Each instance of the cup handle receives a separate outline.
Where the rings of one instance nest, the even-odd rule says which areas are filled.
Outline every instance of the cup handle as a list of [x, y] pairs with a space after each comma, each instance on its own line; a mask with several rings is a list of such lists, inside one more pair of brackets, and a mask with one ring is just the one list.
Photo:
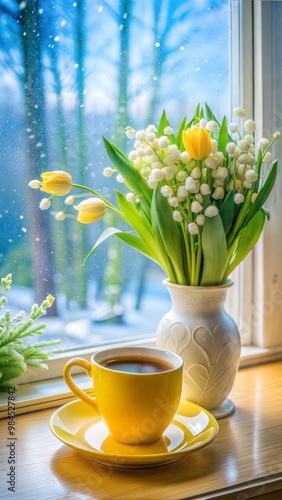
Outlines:
[[88, 404], [93, 408], [99, 413], [100, 413], [98, 409], [95, 396], [94, 399], [88, 395], [77, 386], [71, 376], [71, 371], [72, 367], [77, 366], [81, 367], [87, 374], [92, 379], [91, 368], [91, 363], [86, 360], [82, 358], [73, 358], [67, 362], [64, 368], [63, 375], [65, 381], [68, 386], [76, 396]]

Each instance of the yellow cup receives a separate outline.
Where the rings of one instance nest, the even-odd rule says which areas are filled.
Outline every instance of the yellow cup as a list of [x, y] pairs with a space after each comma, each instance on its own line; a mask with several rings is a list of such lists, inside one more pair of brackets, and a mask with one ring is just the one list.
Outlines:
[[[90, 362], [82, 358], [73, 358], [64, 367], [64, 380], [70, 388], [80, 399], [88, 404], [102, 417], [113, 439], [126, 444], [141, 444], [152, 443], [159, 439], [172, 420], [177, 410], [181, 398], [183, 361], [180, 356], [171, 352], [155, 348], [128, 346], [103, 350], [93, 354]], [[94, 397], [90, 397], [77, 386], [71, 376], [71, 370], [74, 366], [83, 368], [93, 381], [94, 391]]]

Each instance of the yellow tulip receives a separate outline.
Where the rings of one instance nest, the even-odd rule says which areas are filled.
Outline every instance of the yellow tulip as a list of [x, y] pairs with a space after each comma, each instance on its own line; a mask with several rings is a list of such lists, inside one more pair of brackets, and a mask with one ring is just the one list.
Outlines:
[[210, 135], [206, 129], [198, 126], [184, 130], [182, 134], [183, 143], [186, 150], [192, 159], [197, 160], [202, 160], [208, 157], [212, 150], [212, 145]]
[[78, 205], [73, 207], [79, 212], [77, 219], [80, 223], [87, 224], [97, 221], [103, 217], [106, 211], [106, 205], [102, 199], [92, 197], [94, 198], [89, 198], [84, 200]]
[[72, 188], [72, 178], [70, 174], [64, 171], [55, 171], [51, 172], [46, 172], [41, 175], [42, 181], [40, 189], [45, 192], [54, 195], [60, 196], [64, 196], [70, 192]]
[[97, 214], [86, 212], [79, 212], [77, 217], [77, 221], [83, 224], [89, 224], [97, 221], [102, 218], [105, 212], [101, 214]]

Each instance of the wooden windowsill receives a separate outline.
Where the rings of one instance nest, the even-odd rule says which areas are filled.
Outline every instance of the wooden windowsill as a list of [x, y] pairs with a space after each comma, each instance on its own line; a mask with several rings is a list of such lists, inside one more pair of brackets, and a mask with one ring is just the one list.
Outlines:
[[[90, 460], [64, 445], [53, 436], [49, 429], [49, 419], [55, 409], [46, 409], [15, 417], [16, 454], [15, 458], [16, 480], [16, 497], [32, 500], [53, 498], [57, 500], [68, 498], [78, 500], [96, 499], [131, 500], [149, 499], [154, 500], [207, 499], [231, 499], [242, 500], [255, 498], [259, 500], [282, 498], [282, 406], [281, 399], [282, 377], [282, 361], [242, 369], [237, 373], [236, 381], [230, 396], [236, 407], [235, 414], [219, 421], [220, 430], [216, 439], [206, 447], [174, 463], [154, 468], [140, 469], [118, 469], [102, 466]], [[11, 493], [8, 489], [7, 476], [10, 470], [9, 460], [8, 436], [8, 420], [4, 419], [0, 421], [0, 498], [10, 498]]]
[[[54, 365], [52, 364], [49, 368], [48, 376], [53, 378], [47, 378], [43, 380], [38, 380], [34, 382], [22, 383], [19, 381], [19, 388], [16, 394], [16, 411], [18, 415], [48, 408], [54, 408], [62, 405], [76, 398], [66, 384], [61, 376], [54, 378]], [[263, 349], [252, 346], [243, 346], [241, 350], [240, 369], [259, 364], [282, 360], [282, 347]], [[92, 382], [86, 374], [81, 373], [74, 376], [81, 389], [87, 391], [91, 391]], [[0, 419], [6, 418], [8, 413], [7, 400], [7, 396], [5, 392], [0, 392]], [[151, 344], [143, 342], [143, 345], [155, 345], [152, 340]], [[60, 366], [60, 375], [64, 367]], [[84, 353], [85, 358], [90, 360], [90, 354], [87, 358]], [[30, 375], [27, 372], [27, 380]], [[46, 377], [46, 372], [43, 373]], [[66, 363], [67, 359], [63, 361]]]

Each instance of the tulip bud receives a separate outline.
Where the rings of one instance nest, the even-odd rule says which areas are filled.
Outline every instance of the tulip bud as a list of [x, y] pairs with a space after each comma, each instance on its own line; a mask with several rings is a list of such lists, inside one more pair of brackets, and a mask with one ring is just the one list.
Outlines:
[[41, 174], [42, 180], [41, 187], [40, 189], [45, 192], [54, 195], [60, 196], [64, 196], [69, 193], [72, 188], [72, 178], [70, 174], [64, 171], [54, 171], [52, 172], [46, 172]]
[[96, 198], [92, 197], [84, 200], [78, 205], [74, 206], [75, 209], [80, 212], [84, 212], [96, 214], [100, 214], [104, 215], [104, 214], [106, 210], [106, 205], [104, 201], [98, 198]]

